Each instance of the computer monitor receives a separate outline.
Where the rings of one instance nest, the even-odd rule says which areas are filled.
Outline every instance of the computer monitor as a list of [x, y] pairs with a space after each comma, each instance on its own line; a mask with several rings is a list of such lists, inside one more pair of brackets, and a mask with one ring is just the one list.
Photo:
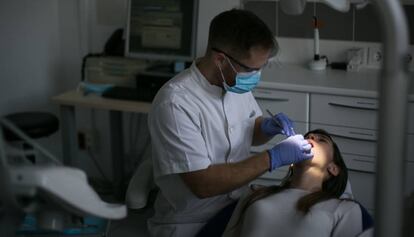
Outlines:
[[152, 60], [158, 60], [186, 62], [192, 61], [195, 57], [196, 45], [196, 34], [198, 10], [198, 0], [130, 0], [128, 4], [127, 30], [126, 41], [126, 57], [138, 58]]

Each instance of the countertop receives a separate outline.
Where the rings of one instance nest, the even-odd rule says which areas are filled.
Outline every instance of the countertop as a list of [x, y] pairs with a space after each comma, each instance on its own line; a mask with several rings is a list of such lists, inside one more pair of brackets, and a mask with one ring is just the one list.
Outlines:
[[[382, 70], [374, 69], [362, 69], [357, 72], [349, 72], [342, 70], [329, 69], [322, 71], [313, 71], [303, 66], [295, 64], [286, 64], [278, 65], [274, 63], [265, 67], [262, 72], [262, 79], [257, 88], [269, 88], [286, 90], [304, 92], [309, 92], [338, 95], [353, 96], [372, 98], [378, 98], [378, 93], [379, 77]], [[413, 84], [414, 73], [411, 71], [410, 76], [409, 101], [414, 103], [414, 82]]]

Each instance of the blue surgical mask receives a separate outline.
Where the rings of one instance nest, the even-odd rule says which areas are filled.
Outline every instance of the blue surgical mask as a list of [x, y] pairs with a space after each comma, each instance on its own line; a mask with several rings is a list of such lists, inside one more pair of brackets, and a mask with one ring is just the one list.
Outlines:
[[233, 66], [229, 60], [230, 65], [236, 73], [236, 77], [235, 80], [236, 82], [234, 86], [229, 86], [226, 82], [220, 66], [218, 65], [223, 81], [223, 86], [226, 91], [229, 91], [235, 93], [242, 94], [250, 91], [255, 88], [260, 80], [261, 74], [261, 70], [248, 72], [237, 72]]

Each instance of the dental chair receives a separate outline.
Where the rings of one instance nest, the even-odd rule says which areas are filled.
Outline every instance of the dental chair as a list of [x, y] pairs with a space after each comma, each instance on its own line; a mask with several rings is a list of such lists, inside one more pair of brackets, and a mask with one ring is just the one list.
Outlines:
[[[6, 118], [1, 118], [0, 123], [0, 188], [1, 192], [0, 197], [0, 224], [1, 236], [15, 236], [17, 230], [26, 213], [32, 213], [36, 215], [39, 228], [49, 230], [62, 230], [67, 220], [74, 216], [78, 217], [93, 216], [108, 219], [120, 219], [125, 217], [127, 213], [125, 205], [107, 203], [101, 200], [95, 191], [88, 184], [86, 175], [83, 171], [76, 168], [62, 166], [58, 160], [46, 150], [41, 147]], [[9, 155], [4, 138], [4, 130], [5, 128], [32, 146], [46, 157], [53, 162], [49, 165], [31, 165], [15, 166], [8, 164], [7, 159]]]
[[[24, 112], [12, 113], [5, 116], [6, 120], [7, 119], [31, 138], [35, 139], [47, 137], [55, 133], [59, 128], [59, 120], [54, 114], [46, 112], [34, 111]], [[31, 145], [26, 142], [18, 136], [13, 132], [5, 127], [4, 130], [4, 138], [8, 144], [12, 145], [7, 149], [12, 149], [16, 154], [20, 152], [20, 158], [24, 157], [25, 161], [29, 161], [32, 163], [36, 163], [36, 152]]]
[[146, 157], [140, 164], [129, 182], [126, 194], [126, 204], [128, 208], [136, 210], [144, 208], [147, 205], [151, 190], [155, 189], [155, 183], [154, 183], [152, 162], [151, 157]]

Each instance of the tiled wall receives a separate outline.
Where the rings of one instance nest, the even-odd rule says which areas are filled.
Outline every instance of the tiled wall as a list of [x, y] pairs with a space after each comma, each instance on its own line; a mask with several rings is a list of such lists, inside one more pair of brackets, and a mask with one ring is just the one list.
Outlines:
[[[307, 3], [303, 14], [298, 16], [287, 15], [281, 11], [278, 2], [262, 1], [249, 1], [245, 3], [245, 8], [254, 12], [265, 21], [276, 36], [281, 37], [308, 38], [313, 38], [313, 33], [312, 24], [314, 14], [322, 24], [319, 33], [321, 39], [368, 42], [381, 42], [380, 24], [373, 5], [369, 5], [364, 8], [359, 10], [352, 7], [350, 11], [345, 13], [339, 12], [321, 3]], [[404, 9], [406, 13], [410, 31], [410, 42], [414, 45], [414, 5], [405, 5]]]

